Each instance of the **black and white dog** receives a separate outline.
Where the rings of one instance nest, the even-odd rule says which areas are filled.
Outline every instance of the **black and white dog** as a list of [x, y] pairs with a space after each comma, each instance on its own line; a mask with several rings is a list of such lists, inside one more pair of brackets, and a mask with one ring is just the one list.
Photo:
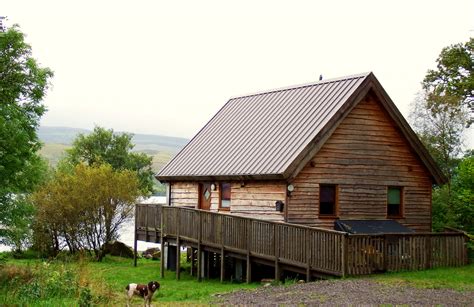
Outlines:
[[127, 306], [130, 306], [130, 302], [134, 294], [135, 295], [145, 298], [144, 299], [144, 306], [151, 306], [151, 302], [154, 292], [159, 290], [160, 286], [160, 284], [156, 281], [152, 281], [145, 285], [132, 283], [126, 286], [127, 302]]

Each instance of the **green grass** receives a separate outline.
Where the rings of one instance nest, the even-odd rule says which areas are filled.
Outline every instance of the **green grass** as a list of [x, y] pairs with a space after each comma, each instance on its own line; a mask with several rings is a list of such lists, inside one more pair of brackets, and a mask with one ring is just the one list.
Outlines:
[[[154, 304], [159, 302], [171, 304], [176, 303], [205, 304], [212, 300], [215, 294], [228, 292], [239, 289], [254, 289], [260, 284], [230, 283], [221, 283], [217, 280], [205, 280], [198, 282], [186, 272], [181, 272], [181, 280], [177, 282], [175, 272], [166, 271], [164, 280], [160, 278], [160, 265], [159, 261], [140, 259], [137, 267], [133, 267], [132, 260], [107, 256], [101, 263], [89, 261], [77, 262], [71, 262], [66, 264], [54, 263], [48, 267], [52, 270], [57, 270], [60, 265], [68, 266], [77, 272], [78, 283], [83, 287], [88, 286], [91, 290], [96, 304], [103, 305], [123, 305], [125, 301], [125, 287], [129, 282], [146, 283], [152, 280], [160, 281], [161, 288], [153, 300]], [[72, 306], [78, 303], [78, 293], [74, 298], [64, 300], [50, 297], [46, 300], [38, 300], [27, 305], [38, 306]], [[38, 267], [42, 265], [39, 260], [12, 260], [7, 261], [7, 265]], [[0, 304], [7, 302], [14, 303], [3, 288], [0, 288]], [[134, 305], [142, 304], [143, 300], [137, 297], [133, 301]]]
[[386, 284], [402, 284], [420, 288], [427, 288], [432, 289], [447, 288], [462, 291], [474, 291], [474, 263], [466, 266], [453, 268], [440, 268], [428, 270], [411, 272], [389, 273], [381, 275], [375, 275], [369, 278], [373, 279], [378, 282]]
[[[104, 306], [124, 305], [125, 301], [125, 286], [130, 282], [145, 283], [155, 279], [161, 283], [161, 289], [152, 300], [154, 304], [162, 303], [170, 305], [193, 304], [206, 304], [212, 301], [216, 294], [229, 292], [241, 289], [254, 289], [260, 285], [256, 283], [248, 284], [229, 283], [221, 283], [217, 280], [205, 280], [198, 282], [188, 274], [189, 265], [183, 261], [182, 266], [185, 271], [181, 273], [181, 280], [177, 282], [175, 272], [166, 271], [164, 280], [160, 278], [160, 261], [140, 259], [137, 267], [133, 267], [133, 260], [108, 256], [100, 263], [87, 260], [42, 262], [36, 259], [25, 259], [19, 260], [8, 258], [2, 269], [10, 267], [10, 272], [17, 272], [16, 276], [25, 276], [28, 292], [32, 289], [31, 285], [35, 281], [30, 277], [36, 274], [41, 277], [35, 280], [40, 289], [48, 288], [49, 293], [38, 295], [38, 299], [31, 298], [23, 302], [16, 296], [17, 292], [22, 291], [22, 283], [16, 282], [13, 290], [9, 288], [7, 279], [0, 277], [0, 305], [39, 306], [78, 306], [79, 296], [87, 288], [91, 290], [94, 304]], [[423, 271], [394, 273], [389, 273], [381, 275], [374, 275], [366, 278], [388, 285], [399, 284], [421, 288], [448, 288], [460, 291], [474, 291], [474, 263], [468, 266], [453, 268], [441, 268]], [[53, 288], [58, 283], [75, 285], [74, 292], [64, 294], [64, 288]], [[144, 302], [136, 296], [133, 301], [134, 306], [139, 306]], [[71, 271], [74, 275], [71, 282]]]

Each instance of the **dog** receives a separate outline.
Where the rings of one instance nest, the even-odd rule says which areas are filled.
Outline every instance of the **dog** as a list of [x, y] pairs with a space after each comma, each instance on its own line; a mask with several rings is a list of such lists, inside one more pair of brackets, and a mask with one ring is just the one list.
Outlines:
[[151, 301], [155, 291], [159, 291], [160, 285], [157, 281], [152, 281], [145, 285], [132, 283], [130, 284], [125, 287], [126, 291], [127, 299], [127, 307], [130, 306], [130, 302], [133, 296], [136, 295], [141, 297], [144, 298], [144, 307], [151, 306]]

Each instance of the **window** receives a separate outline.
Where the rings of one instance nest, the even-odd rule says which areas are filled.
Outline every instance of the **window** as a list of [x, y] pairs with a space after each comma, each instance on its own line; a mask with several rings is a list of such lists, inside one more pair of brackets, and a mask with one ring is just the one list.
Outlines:
[[387, 217], [392, 218], [401, 217], [402, 215], [403, 193], [403, 188], [401, 187], [388, 187], [387, 192]]
[[229, 209], [231, 204], [231, 184], [229, 183], [221, 183], [220, 188], [220, 208], [225, 209]]
[[321, 216], [325, 216], [332, 217], [336, 216], [337, 190], [337, 186], [335, 185], [320, 185], [319, 202], [319, 215]]

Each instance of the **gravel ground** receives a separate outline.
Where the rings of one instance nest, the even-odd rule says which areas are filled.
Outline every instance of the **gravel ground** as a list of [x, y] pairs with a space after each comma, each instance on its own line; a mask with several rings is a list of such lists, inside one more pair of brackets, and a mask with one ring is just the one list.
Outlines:
[[289, 286], [268, 286], [249, 291], [244, 290], [220, 295], [215, 298], [214, 303], [228, 305], [257, 305], [282, 306], [321, 305], [325, 306], [338, 305], [377, 305], [384, 304], [395, 305], [428, 306], [438, 305], [449, 306], [474, 306], [474, 292], [460, 292], [448, 289], [421, 289], [403, 285], [384, 284], [364, 279], [355, 280], [332, 280], [313, 282], [305, 284], [297, 284]]

